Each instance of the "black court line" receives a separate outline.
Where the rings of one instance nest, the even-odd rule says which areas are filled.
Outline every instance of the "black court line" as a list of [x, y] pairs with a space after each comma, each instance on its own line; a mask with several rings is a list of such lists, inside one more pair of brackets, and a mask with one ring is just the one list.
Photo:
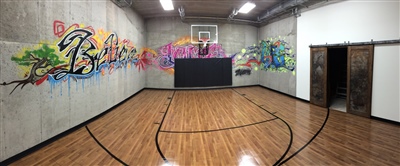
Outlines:
[[317, 132], [307, 143], [294, 153], [286, 159], [284, 160], [280, 163], [278, 164], [280, 165], [285, 163], [300, 152], [301, 151], [307, 146], [317, 137], [324, 127], [329, 117], [330, 111], [330, 110], [328, 107], [327, 114], [325, 120], [323, 124], [319, 130]]
[[11, 157], [7, 159], [2, 162], [0, 162], [0, 166], [5, 165], [9, 165], [36, 151], [37, 151], [44, 147], [49, 145], [54, 142], [72, 133], [77, 130], [82, 128], [91, 122], [92, 122], [107, 114], [116, 108], [129, 100], [144, 90], [144, 88], [143, 88], [133, 94], [110, 108], [91, 118], [67, 130], [48, 139], [30, 148]]
[[290, 133], [290, 137], [289, 144], [286, 150], [278, 160], [273, 164], [274, 166], [279, 165], [280, 165], [281, 160], [282, 161], [289, 151], [292, 145], [293, 139], [293, 135], [292, 130], [289, 124], [285, 121], [279, 117], [277, 116], [273, 113], [272, 113], [261, 106], [257, 104], [248, 98], [247, 98], [245, 94], [242, 94], [235, 90], [236, 89], [231, 88], [232, 90], [249, 101], [260, 108], [272, 115], [283, 122], [288, 128]]
[[164, 155], [161, 150], [159, 146], [158, 140], [158, 136], [160, 132], [162, 126], [165, 118], [168, 112], [169, 108], [171, 104], [176, 91], [174, 90], [172, 97], [170, 97], [166, 98], [170, 100], [170, 101], [167, 107], [164, 115], [161, 122], [160, 123], [160, 124], [155, 137], [155, 141], [157, 150], [159, 153], [161, 157], [164, 161], [165, 163], [169, 164], [169, 162]]
[[227, 128], [218, 129], [210, 130], [192, 131], [168, 131], [162, 130], [159, 132], [172, 133], [196, 133], [211, 132], [227, 130], [241, 128], [254, 125], [260, 124], [271, 121], [278, 119], [279, 118], [272, 118], [274, 119], [270, 119], [254, 123], [238, 126], [231, 127]]
[[[287, 162], [288, 161], [303, 150], [305, 148], [317, 137], [324, 127], [329, 117], [330, 113], [330, 109], [328, 107], [327, 112], [327, 114], [325, 119], [324, 122], [320, 128], [307, 143], [300, 148], [295, 152], [287, 158], [276, 165], [281, 165]], [[277, 112], [272, 113], [274, 114]]]
[[112, 157], [123, 165], [126, 166], [128, 166], [128, 164], [127, 164], [113, 154], [105, 147], [101, 144], [91, 132], [88, 127], [89, 126], [85, 126], [85, 127], [89, 133], [91, 137], [95, 140], [98, 145], [100, 146]]

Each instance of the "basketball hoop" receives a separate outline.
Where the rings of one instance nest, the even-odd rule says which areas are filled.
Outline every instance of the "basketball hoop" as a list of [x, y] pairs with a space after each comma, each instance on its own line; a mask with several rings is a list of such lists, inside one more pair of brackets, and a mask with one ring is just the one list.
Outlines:
[[203, 43], [203, 47], [206, 47], [207, 43], [209, 42], [210, 38], [199, 38], [199, 42]]
[[199, 38], [199, 55], [207, 55], [208, 53], [208, 43], [210, 39], [211, 38]]

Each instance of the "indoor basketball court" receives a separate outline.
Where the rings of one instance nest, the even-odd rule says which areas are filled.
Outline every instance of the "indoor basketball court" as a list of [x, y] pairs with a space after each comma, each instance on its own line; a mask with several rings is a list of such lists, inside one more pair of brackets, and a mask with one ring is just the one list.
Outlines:
[[53, 165], [149, 165], [161, 166], [190, 165], [236, 165], [241, 166], [274, 165], [400, 165], [400, 71], [399, 67], [400, 59], [400, 4], [399, 0], [361, 2], [350, 0], [341, 1], [275, 0], [238, 0], [226, 1], [204, 0], [123, 0], [81, 1], [65, 0], [61, 1], [45, 0], [18, 1], [0, 0], [0, 166]]
[[[147, 89], [142, 91], [111, 111], [85, 126], [15, 162], [11, 165], [162, 165], [262, 165], [325, 165], [374, 164], [392, 165], [398, 162], [398, 148], [391, 146], [398, 141], [398, 126], [364, 118], [336, 111], [330, 111], [264, 88], [256, 86], [250, 87], [200, 90], [161, 90]], [[363, 158], [357, 157], [359, 153], [372, 149], [376, 151]], [[345, 125], [351, 122], [352, 126]]]

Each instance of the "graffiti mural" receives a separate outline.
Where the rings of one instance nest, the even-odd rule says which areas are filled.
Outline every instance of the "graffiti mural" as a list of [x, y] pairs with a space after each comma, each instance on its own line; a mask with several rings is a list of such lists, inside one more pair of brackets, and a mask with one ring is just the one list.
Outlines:
[[235, 76], [250, 75], [252, 70], [258, 71], [260, 65], [260, 61], [258, 60], [259, 54], [259, 47], [254, 44], [253, 46], [250, 46], [241, 50], [241, 51], [231, 55], [233, 67], [235, 68]]
[[15, 62], [21, 70], [20, 79], [13, 80], [1, 83], [0, 85], [15, 85], [14, 89], [9, 93], [12, 94], [19, 86], [22, 90], [27, 84], [40, 85], [47, 80], [53, 89], [55, 84], [68, 81], [68, 86], [70, 83], [70, 79], [77, 81], [79, 78], [84, 86], [84, 80], [96, 76], [97, 79], [100, 76], [110, 75], [119, 68], [133, 68], [133, 65], [139, 72], [152, 66], [164, 71], [169, 74], [174, 74], [175, 59], [186, 58], [225, 58], [230, 57], [232, 61], [233, 70], [237, 76], [251, 75], [252, 71], [262, 70], [266, 70], [274, 72], [292, 72], [295, 76], [295, 55], [293, 50], [289, 43], [281, 39], [276, 39], [262, 40], [258, 45], [254, 44], [243, 49], [231, 55], [226, 54], [221, 44], [209, 44], [207, 55], [199, 55], [199, 46], [191, 44], [190, 36], [186, 36], [155, 49], [147, 48], [141, 48], [139, 52], [130, 40], [121, 38], [115, 33], [105, 31], [101, 29], [96, 30], [90, 26], [85, 26], [81, 24], [74, 24], [67, 26], [63, 21], [55, 20], [53, 23], [53, 34], [57, 39], [52, 42], [43, 42], [31, 48], [25, 48], [11, 57], [11, 61]]
[[233, 66], [236, 76], [251, 75], [252, 71], [256, 71], [260, 69], [275, 72], [287, 72], [291, 71], [294, 76], [295, 74], [295, 55], [293, 49], [288, 43], [281, 39], [262, 40], [258, 45], [255, 44], [242, 49], [239, 51], [231, 55], [226, 55], [224, 50], [220, 44], [210, 44], [207, 55], [199, 55], [199, 47], [191, 44], [190, 41], [190, 37], [183, 37], [173, 42], [169, 43], [160, 47], [155, 51], [149, 48], [145, 48], [151, 53], [146, 56], [147, 58], [140, 56], [139, 61], [146, 58], [147, 62], [143, 66], [151, 65], [170, 74], [174, 74], [175, 59], [184, 58], [222, 58], [231, 57]]
[[247, 69], [249, 68], [245, 69], [236, 69], [235, 72], [235, 76], [250, 75], [251, 73], [251, 69]]
[[[170, 74], [174, 74], [175, 59], [188, 58], [223, 58], [228, 57], [220, 44], [211, 44], [209, 47], [208, 54], [204, 55], [199, 55], [199, 47], [194, 45], [190, 43], [190, 36], [188, 37], [183, 37], [174, 42], [169, 43], [158, 48], [157, 51], [152, 50], [150, 54], [146, 57], [151, 57], [152, 60], [146, 65], [152, 65]], [[146, 48], [147, 50], [151, 50], [150, 48]]]
[[131, 41], [127, 39], [120, 39], [116, 33], [106, 32], [101, 29], [95, 31], [91, 26], [87, 26], [76, 24], [71, 25], [67, 27], [62, 21], [56, 20], [53, 24], [54, 34], [58, 39], [52, 43], [44, 44], [40, 44], [33, 48], [27, 48], [12, 57], [11, 60], [18, 64], [24, 73], [21, 80], [16, 80], [2, 83], [1, 85], [17, 84], [10, 94], [14, 92], [17, 87], [21, 86], [21, 90], [27, 83], [39, 85], [45, 81], [49, 81], [52, 86], [57, 83], [68, 80], [86, 79], [96, 75], [112, 74], [116, 70], [123, 67], [130, 68], [133, 63], [139, 69], [145, 69], [145, 65], [151, 63], [147, 60], [148, 54], [153, 52], [143, 49], [138, 55], [135, 47]]
[[261, 40], [258, 46], [255, 44], [246, 48], [244, 48], [240, 51], [231, 55], [232, 61], [236, 76], [251, 75], [251, 71], [256, 71], [260, 69], [275, 72], [287, 72], [291, 71], [294, 76], [295, 74], [294, 68], [296, 64], [294, 52], [292, 48], [288, 43], [281, 39], [271, 39], [269, 40]]
[[295, 75], [294, 69], [295, 69], [296, 62], [294, 58], [295, 56], [294, 52], [292, 48], [288, 43], [281, 39], [272, 39], [268, 40], [262, 40], [259, 45], [260, 52], [260, 60], [261, 64], [260, 66], [262, 70], [267, 70], [281, 72], [285, 72], [292, 71], [293, 75]]
[[139, 70], [139, 72], [142, 68], [142, 70], [146, 70], [147, 69], [149, 65], [153, 65], [153, 60], [156, 56], [157, 58], [157, 52], [149, 48], [143, 48], [139, 50], [141, 51], [140, 52], [137, 56], [137, 63], [136, 61], [135, 65]]

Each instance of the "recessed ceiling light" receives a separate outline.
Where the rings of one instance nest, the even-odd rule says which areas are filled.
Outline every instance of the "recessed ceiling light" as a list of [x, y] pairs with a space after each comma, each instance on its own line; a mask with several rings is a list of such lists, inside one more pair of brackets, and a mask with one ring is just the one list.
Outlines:
[[247, 13], [253, 9], [256, 5], [254, 3], [248, 2], [242, 6], [239, 10], [238, 12], [241, 13]]
[[164, 9], [165, 10], [174, 10], [174, 9], [173, 5], [172, 0], [160, 0], [160, 2], [162, 6]]

